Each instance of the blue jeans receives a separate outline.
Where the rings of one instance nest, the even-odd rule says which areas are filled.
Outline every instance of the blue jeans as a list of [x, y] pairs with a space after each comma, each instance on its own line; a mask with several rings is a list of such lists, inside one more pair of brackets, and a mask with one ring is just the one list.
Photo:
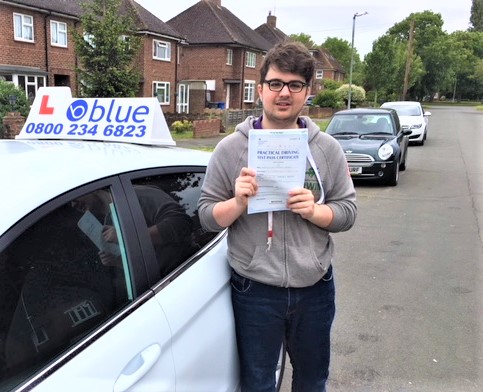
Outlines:
[[241, 276], [232, 270], [232, 301], [235, 319], [237, 341], [240, 363], [242, 392], [272, 392], [276, 391], [275, 378], [276, 367], [281, 347], [284, 341], [291, 360], [293, 371], [292, 392], [326, 392], [325, 386], [329, 373], [330, 351], [330, 332], [335, 313], [335, 291], [331, 267], [327, 274], [315, 285], [304, 288], [283, 288], [266, 285]]

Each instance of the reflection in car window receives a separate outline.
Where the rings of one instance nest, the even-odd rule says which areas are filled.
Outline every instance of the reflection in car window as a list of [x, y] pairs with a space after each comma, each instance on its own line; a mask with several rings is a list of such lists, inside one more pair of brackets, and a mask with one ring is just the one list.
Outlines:
[[334, 117], [334, 119], [327, 128], [327, 132], [332, 135], [343, 134], [351, 134], [362, 135], [374, 133], [391, 134], [393, 133], [392, 123], [389, 115], [379, 115], [375, 114], [365, 115], [358, 114], [356, 115], [342, 115]]
[[133, 185], [146, 222], [146, 227], [158, 261], [160, 275], [161, 279], [181, 264], [211, 240], [217, 234], [204, 231], [199, 222], [197, 206], [204, 174], [191, 172], [146, 177], [133, 181]]
[[34, 373], [78, 341], [129, 302], [131, 290], [125, 252], [110, 191], [106, 188], [70, 201], [48, 214], [30, 227], [5, 249], [0, 251], [0, 308], [2, 316], [0, 323], [0, 390], [9, 389]]

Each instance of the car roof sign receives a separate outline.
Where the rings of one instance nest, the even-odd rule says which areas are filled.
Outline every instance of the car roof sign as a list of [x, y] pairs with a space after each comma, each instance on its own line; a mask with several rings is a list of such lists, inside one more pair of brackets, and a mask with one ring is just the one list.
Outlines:
[[38, 90], [27, 119], [17, 139], [32, 139], [93, 140], [167, 146], [177, 145], [172, 137], [162, 111], [156, 98], [73, 98], [69, 87], [42, 87]]

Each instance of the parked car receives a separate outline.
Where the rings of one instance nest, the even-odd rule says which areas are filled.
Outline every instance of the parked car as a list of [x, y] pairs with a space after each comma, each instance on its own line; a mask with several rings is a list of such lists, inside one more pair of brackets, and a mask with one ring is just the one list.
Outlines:
[[399, 172], [406, 169], [408, 146], [408, 135], [412, 134], [410, 130], [402, 130], [396, 111], [391, 109], [361, 109], [343, 110], [335, 113], [327, 126], [326, 132], [336, 138], [343, 148], [348, 164], [350, 173], [353, 179], [362, 179], [373, 180], [396, 187], [399, 179]]
[[317, 96], [315, 95], [309, 95], [306, 100], [306, 105], [309, 106], [313, 106], [313, 99]]
[[[210, 153], [175, 147], [166, 126], [166, 133], [159, 135], [145, 123], [145, 119], [159, 119], [152, 128], [163, 128], [159, 105], [136, 105], [135, 98], [124, 101], [110, 100], [106, 106], [99, 100], [69, 100], [56, 91], [50, 96], [41, 88], [24, 127], [17, 140], [0, 140], [1, 183], [5, 185], [0, 195], [0, 391], [33, 391], [239, 391], [240, 384], [230, 289], [230, 271], [226, 258], [226, 232], [214, 233], [205, 231], [198, 220], [197, 205]], [[280, 387], [285, 353], [282, 347], [276, 381]], [[101, 126], [101, 116], [108, 122]], [[124, 122], [129, 114], [133, 121]], [[153, 107], [160, 112], [149, 113]], [[144, 139], [152, 134], [152, 141]]]
[[404, 130], [411, 130], [412, 132], [409, 138], [410, 142], [415, 144], [424, 145], [425, 140], [427, 139], [429, 116], [431, 116], [431, 112], [425, 111], [419, 102], [413, 101], [393, 101], [391, 102], [386, 102], [381, 105], [382, 108], [391, 108], [396, 110], [400, 119], [401, 125]]

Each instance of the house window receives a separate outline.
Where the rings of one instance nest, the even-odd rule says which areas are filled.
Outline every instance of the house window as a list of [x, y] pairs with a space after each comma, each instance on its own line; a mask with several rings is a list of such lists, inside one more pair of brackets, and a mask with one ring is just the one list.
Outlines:
[[169, 105], [170, 103], [170, 83], [168, 82], [154, 82], [153, 85], [153, 94], [158, 100], [160, 104]]
[[171, 44], [168, 42], [153, 40], [153, 58], [159, 60], [170, 61], [171, 48]]
[[67, 24], [62, 22], [52, 21], [50, 22], [51, 32], [51, 45], [56, 46], [67, 47]]
[[256, 66], [256, 54], [252, 52], [247, 52], [246, 55], [246, 67], [253, 68], [257, 67]]
[[37, 90], [41, 87], [46, 86], [46, 77], [42, 76], [17, 75], [16, 76], [17, 82], [17, 86], [22, 89], [26, 92], [26, 96], [30, 104], [32, 104], [34, 99], [36, 95]]
[[227, 50], [227, 57], [226, 64], [228, 65], [232, 65], [233, 63], [233, 50], [229, 48]]
[[323, 79], [323, 70], [321, 69], [317, 69], [316, 72], [315, 78], [318, 79]]
[[16, 40], [19, 40], [32, 42], [34, 41], [33, 20], [32, 16], [22, 14], [14, 13], [14, 35]]
[[255, 81], [250, 80], [246, 80], [244, 84], [244, 102], [249, 102], [247, 103], [254, 102], [255, 90]]

